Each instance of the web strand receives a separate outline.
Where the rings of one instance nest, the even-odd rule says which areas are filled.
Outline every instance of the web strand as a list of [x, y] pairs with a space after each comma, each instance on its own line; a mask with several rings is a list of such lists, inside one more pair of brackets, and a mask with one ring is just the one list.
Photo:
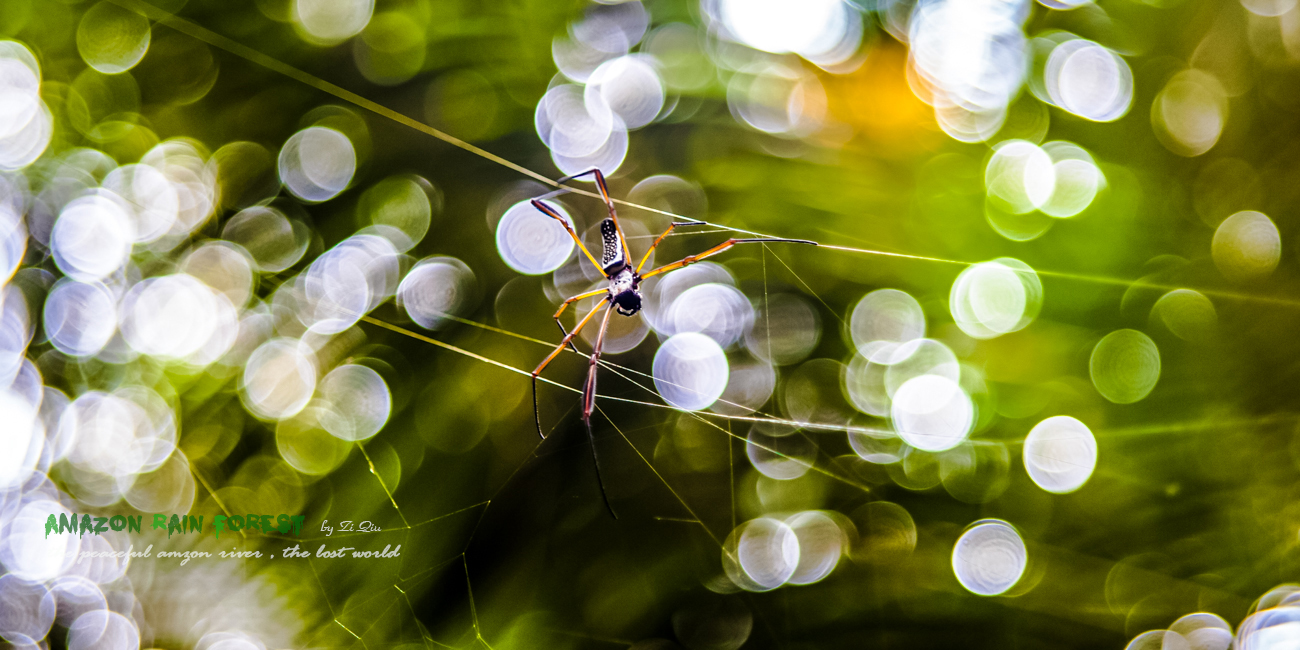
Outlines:
[[[110, 0], [120, 6], [142, 14], [152, 20], [205, 43], [387, 119], [408, 127], [535, 180], [547, 186], [602, 200], [601, 194], [583, 188], [562, 184], [546, 176], [337, 85], [271, 57], [257, 50], [142, 0]], [[1300, 299], [1259, 295], [1213, 289], [1204, 289], [1182, 285], [1161, 284], [1097, 275], [1034, 269], [1040, 275], [1096, 283], [1170, 290], [1183, 288], [1196, 290], [1206, 295], [1246, 301], [1255, 301], [1291, 307], [1300, 307]], [[827, 250], [952, 265], [971, 266], [974, 262], [818, 242], [818, 246]], [[615, 204], [679, 220], [691, 220], [683, 215], [621, 199], [610, 197]], [[716, 229], [764, 238], [775, 238], [779, 236], [705, 221], [701, 222]]]
[[[785, 425], [797, 428], [828, 431], [844, 431], [880, 435], [892, 435], [892, 431], [886, 428], [853, 426], [845, 424], [806, 422], [773, 417], [757, 411], [751, 416], [703, 412], [702, 416], [722, 419]], [[531, 373], [527, 371], [392, 324], [370, 316], [363, 316], [360, 320], [386, 329], [516, 373], [531, 377]], [[551, 343], [466, 319], [456, 319], [460, 322], [549, 347]], [[645, 401], [598, 393], [596, 398], [661, 409], [678, 410], [673, 406], [657, 402]], [[622, 371], [652, 379], [649, 374], [602, 359], [598, 364], [608, 369]], [[575, 393], [582, 393], [579, 389], [539, 376], [538, 381]], [[725, 404], [749, 410], [747, 407], [724, 400], [718, 400]], [[660, 380], [669, 385], [689, 390], [689, 387]], [[649, 388], [633, 381], [633, 383], [653, 393]]]

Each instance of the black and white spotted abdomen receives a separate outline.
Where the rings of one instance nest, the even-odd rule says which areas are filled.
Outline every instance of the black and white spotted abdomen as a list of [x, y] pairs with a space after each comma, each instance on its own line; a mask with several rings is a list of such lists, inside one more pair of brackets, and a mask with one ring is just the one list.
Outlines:
[[613, 220], [608, 218], [603, 220], [600, 226], [602, 245], [601, 265], [607, 276], [621, 269], [627, 262], [624, 255], [624, 248]]

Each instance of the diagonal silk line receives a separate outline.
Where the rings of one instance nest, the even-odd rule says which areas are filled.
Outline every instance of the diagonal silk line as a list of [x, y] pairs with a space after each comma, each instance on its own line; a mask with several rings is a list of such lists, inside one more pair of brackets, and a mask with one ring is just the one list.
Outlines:
[[[252, 48], [142, 0], [110, 0], [118, 5], [144, 15], [151, 20], [342, 100], [510, 169], [548, 186], [563, 189], [580, 195], [603, 200], [599, 193], [578, 187], [564, 185], [541, 174], [330, 82], [283, 62]], [[1119, 278], [1035, 269], [1037, 274], [1102, 284], [1131, 285], [1170, 290], [1181, 288], [1194, 289], [1207, 295], [1295, 307], [1300, 305], [1297, 299], [1175, 285], [1156, 284]], [[938, 263], [971, 266], [974, 262], [846, 246], [818, 243], [819, 247], [846, 252]], [[689, 219], [682, 215], [620, 199], [610, 198], [616, 204], [676, 219]], [[764, 238], [773, 238], [777, 236], [709, 222], [703, 223], [713, 227]]]
[[[603, 200], [600, 194], [578, 187], [561, 184], [541, 174], [369, 99], [274, 58], [250, 47], [142, 0], [110, 0], [118, 5], [141, 14], [154, 21], [239, 57], [381, 116], [436, 138], [451, 145], [496, 163], [552, 187], [564, 189], [582, 195]], [[621, 205], [651, 212], [677, 219], [685, 219], [682, 215], [614, 198], [614, 202]]]
[[[1260, 302], [1295, 307], [1300, 305], [1300, 299], [1197, 287], [1184, 284], [1176, 284], [1148, 281], [1143, 278], [1133, 279], [1118, 278], [1109, 276], [1034, 268], [1034, 272], [1041, 277], [1051, 277], [1082, 282], [1119, 286], [1156, 289], [1166, 291], [1181, 289], [1194, 290], [1208, 296], [1245, 301]], [[925, 256], [830, 244], [819, 244], [820, 248], [858, 254], [864, 254], [963, 266], [967, 267], [982, 263]], [[761, 234], [706, 222], [710, 226], [766, 237], [774, 236]]]
[[[551, 186], [560, 187], [558, 183], [529, 169], [384, 106], [346, 89], [282, 62], [230, 38], [217, 33], [142, 0], [110, 0], [116, 4], [142, 14], [154, 21], [244, 59], [394, 121], [432, 136], [463, 150], [470, 152]], [[595, 194], [579, 189], [569, 188], [578, 193], [584, 193], [600, 198]]]
[[[802, 422], [771, 417], [744, 416], [701, 412], [696, 415], [732, 420], [786, 424], [802, 429], [836, 431], [844, 431], [882, 435], [891, 435], [891, 431], [886, 429], [812, 422]], [[360, 320], [415, 339], [436, 345], [443, 348], [510, 371], [530, 377], [531, 373], [496, 360], [488, 358], [464, 349], [383, 321], [367, 315], [362, 316]], [[643, 401], [609, 395], [599, 394], [596, 396], [603, 400], [614, 401], [662, 409], [677, 410], [672, 406], [667, 404]], [[539, 381], [576, 393], [582, 392], [579, 389], [539, 376]], [[599, 365], [612, 370], [622, 369], [646, 377], [651, 377], [645, 373], [606, 362], [602, 360]], [[504, 330], [499, 332], [528, 340], [537, 340], [521, 335], [517, 335]], [[478, 326], [483, 325], [466, 319], [458, 319], [466, 324]], [[484, 326], [494, 331], [499, 330], [490, 326]], [[644, 387], [632, 380], [633, 385]]]
[[[456, 346], [411, 331], [388, 323], [370, 316], [362, 316], [360, 320], [443, 348], [510, 371], [522, 375], [531, 376], [531, 373], [496, 360], [477, 354]], [[570, 387], [539, 376], [538, 379], [546, 383], [576, 392], [580, 392]]]

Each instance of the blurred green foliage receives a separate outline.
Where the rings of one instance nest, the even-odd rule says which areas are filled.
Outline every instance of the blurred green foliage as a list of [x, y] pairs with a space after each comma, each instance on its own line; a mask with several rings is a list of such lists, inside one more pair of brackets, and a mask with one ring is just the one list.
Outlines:
[[[986, 218], [984, 172], [990, 148], [948, 140], [906, 85], [903, 46], [875, 26], [863, 67], [842, 76], [818, 71], [845, 138], [795, 140], [760, 134], [731, 118], [721, 75], [683, 99], [699, 109], [632, 133], [629, 158], [609, 182], [616, 198], [653, 173], [675, 174], [703, 186], [710, 221], [778, 236], [955, 261], [927, 261], [820, 248], [738, 249], [722, 260], [755, 303], [776, 291], [806, 296], [824, 328], [809, 362], [779, 369], [778, 395], [804, 372], [821, 399], [851, 413], [837, 374], [854, 354], [844, 323], [861, 295], [885, 286], [916, 296], [931, 327], [986, 382], [976, 439], [1010, 450], [993, 480], [968, 493], [940, 481], [937, 456], [886, 467], [857, 459], [842, 432], [809, 431], [822, 470], [784, 483], [753, 470], [744, 450], [750, 424], [601, 399], [595, 435], [617, 521], [604, 512], [573, 393], [543, 385], [540, 417], [553, 436], [537, 445], [526, 377], [365, 323], [339, 336], [320, 354], [364, 363], [379, 372], [392, 392], [393, 415], [381, 433], [361, 446], [308, 438], [305, 449], [333, 472], [308, 477], [283, 462], [275, 424], [255, 420], [240, 407], [236, 377], [190, 375], [171, 367], [120, 368], [98, 362], [41, 364], [47, 382], [73, 394], [134, 374], [172, 385], [181, 405], [181, 445], [202, 483], [193, 511], [302, 512], [311, 523], [369, 520], [385, 532], [316, 542], [403, 545], [396, 561], [248, 561], [246, 570], [271, 576], [307, 646], [599, 648], [664, 637], [694, 648], [725, 647], [752, 616], [747, 648], [914, 647], [1114, 647], [1191, 611], [1211, 611], [1236, 624], [1260, 593], [1297, 575], [1297, 372], [1296, 149], [1297, 62], [1246, 54], [1221, 140], [1202, 157], [1175, 156], [1154, 135], [1149, 106], [1210, 31], [1245, 44], [1255, 19], [1234, 2], [1191, 0], [1161, 4], [1119, 0], [1067, 13], [1033, 6], [1026, 33], [1063, 29], [1110, 43], [1128, 57], [1135, 77], [1132, 110], [1116, 123], [1092, 123], [1022, 95], [1000, 140], [1047, 120], [1046, 140], [1072, 140], [1094, 154], [1107, 184], [1088, 210], [1023, 243], [1000, 236]], [[289, 275], [366, 223], [367, 190], [405, 173], [427, 179], [441, 204], [412, 256], [455, 255], [475, 273], [474, 296], [462, 317], [527, 337], [557, 342], [546, 277], [521, 277], [502, 262], [494, 245], [493, 218], [531, 190], [514, 171], [409, 129], [250, 61], [240, 52], [154, 22], [144, 60], [125, 74], [98, 73], [79, 52], [84, 19], [121, 8], [91, 1], [7, 0], [0, 4], [0, 35], [26, 43], [38, 56], [56, 132], [46, 157], [76, 146], [95, 147], [125, 165], [168, 138], [191, 137], [213, 152], [234, 141], [260, 144], [217, 164], [223, 206], [196, 238], [218, 237], [225, 219], [276, 185], [274, 151], [298, 128], [325, 123], [350, 136], [359, 168], [349, 190], [325, 204], [280, 206], [313, 227], [308, 253], [296, 268], [258, 280], [263, 300]], [[554, 178], [559, 174], [533, 128], [534, 109], [556, 73], [551, 43], [588, 5], [578, 1], [379, 0], [364, 31], [340, 44], [311, 44], [294, 28], [290, 0], [154, 0], [153, 5], [238, 44]], [[725, 593], [719, 545], [738, 523], [770, 512], [833, 510], [853, 518], [859, 544], [822, 583], [761, 593]], [[1045, 296], [1039, 319], [1022, 331], [977, 343], [953, 326], [948, 291], [965, 264], [1007, 256], [1037, 269]], [[981, 598], [964, 591], [954, 578], [949, 557], [963, 526], [986, 516], [1013, 522], [1029, 544], [1026, 577], [1005, 597]], [[1031, 483], [1020, 461], [1020, 441], [1041, 418], [1065, 414], [1086, 422], [1098, 439], [1098, 469], [1080, 492], [1052, 496]], [[1151, 396], [1125, 406], [1106, 401], [1089, 380], [1089, 355], [1102, 336], [1127, 327], [1148, 333], [1163, 364]], [[1211, 261], [1211, 238], [1222, 219], [1244, 208], [1265, 212], [1281, 232], [1283, 259], [1271, 276], [1242, 283], [1223, 278]], [[453, 321], [429, 336], [526, 372], [547, 352], [537, 343]], [[1196, 342], [1177, 337], [1151, 310], [1168, 289], [1196, 288], [1213, 302], [1218, 328]], [[704, 29], [694, 2], [647, 1], [654, 26], [678, 20]], [[562, 354], [546, 375], [565, 386], [580, 386], [586, 363]], [[716, 234], [673, 238], [661, 251], [663, 261], [713, 245]], [[657, 397], [605, 371], [601, 394], [655, 402]], [[893, 503], [915, 522], [910, 545], [884, 516], [867, 505]], [[650, 372], [654, 344], [609, 358], [623, 367]], [[596, 200], [568, 197], [565, 205], [588, 224], [601, 216]], [[414, 327], [391, 302], [373, 312], [376, 319]], [[662, 217], [624, 208], [624, 218], [660, 230]], [[778, 397], [763, 412], [787, 416]]]

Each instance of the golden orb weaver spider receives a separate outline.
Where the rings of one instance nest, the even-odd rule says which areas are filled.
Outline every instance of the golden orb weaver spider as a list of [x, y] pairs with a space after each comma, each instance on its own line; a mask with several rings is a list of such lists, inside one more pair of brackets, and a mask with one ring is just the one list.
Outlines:
[[[642, 269], [657, 246], [677, 227], [706, 224], [701, 221], [674, 222], [656, 239], [636, 266], [631, 265], [631, 256], [603, 175], [597, 168], [559, 179], [560, 183], [592, 174], [610, 215], [600, 222], [602, 253], [599, 260], [588, 250], [571, 226], [555, 209], [545, 203], [545, 199], [567, 190], [550, 193], [531, 200], [532, 206], [561, 223], [581, 251], [609, 282], [607, 286], [571, 297], [563, 301], [553, 317], [564, 335], [563, 341], [531, 372], [533, 406], [538, 435], [544, 439], [537, 399], [537, 377], [567, 345], [578, 351], [572, 341], [603, 306], [605, 311], [589, 360], [589, 368], [582, 392], [582, 418], [588, 435], [602, 496], [611, 516], [618, 518], [610, 503], [604, 485], [590, 420], [595, 404], [597, 370], [606, 332], [614, 310], [625, 316], [634, 316], [641, 308], [640, 284], [643, 279], [673, 271], [725, 251], [739, 243], [784, 242], [817, 245], [814, 241], [782, 238], [733, 238], [706, 250], [641, 274]], [[605, 294], [601, 302], [579, 321], [571, 332], [565, 330], [559, 318], [570, 304], [583, 299], [599, 296]]]

